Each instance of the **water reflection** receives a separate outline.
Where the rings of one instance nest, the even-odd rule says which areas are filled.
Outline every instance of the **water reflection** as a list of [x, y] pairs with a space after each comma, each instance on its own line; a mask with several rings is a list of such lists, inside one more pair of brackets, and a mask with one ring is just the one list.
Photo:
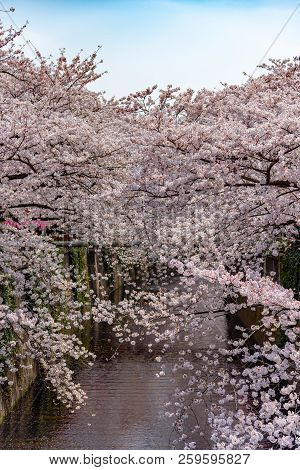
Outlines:
[[[110, 345], [110, 350], [105, 351], [105, 356], [110, 357], [116, 345], [103, 330], [90, 332], [95, 351], [101, 352], [93, 367], [85, 367], [77, 371], [77, 377], [89, 398], [86, 406], [72, 414], [55, 402], [54, 394], [43, 385], [37, 381], [13, 412], [9, 415], [0, 429], [0, 449], [167, 449], [169, 445], [169, 438], [172, 431], [172, 422], [163, 415], [164, 404], [168, 401], [178, 383], [170, 382], [171, 370], [177, 358], [176, 350], [167, 355], [166, 375], [157, 379], [156, 375], [160, 370], [160, 364], [150, 358], [145, 345], [141, 344], [131, 349], [126, 348], [120, 349], [118, 357], [108, 362], [103, 358], [103, 345]], [[206, 349], [211, 339], [215, 342], [216, 331], [211, 331], [211, 337], [198, 337], [197, 348]], [[219, 318], [215, 327], [220, 332], [226, 333], [226, 322], [224, 318]], [[199, 448], [207, 448], [207, 442], [198, 443]], [[205, 420], [204, 415], [200, 419]]]

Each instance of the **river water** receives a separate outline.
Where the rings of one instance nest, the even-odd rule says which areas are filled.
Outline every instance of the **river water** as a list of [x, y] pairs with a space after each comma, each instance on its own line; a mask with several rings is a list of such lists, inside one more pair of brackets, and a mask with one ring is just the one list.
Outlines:
[[[31, 388], [27, 394], [0, 427], [0, 449], [153, 449], [168, 449], [170, 435], [172, 431], [172, 421], [164, 416], [164, 406], [179, 383], [171, 382], [171, 370], [178, 358], [176, 348], [165, 356], [166, 366], [166, 375], [159, 378], [155, 376], [160, 370], [160, 364], [150, 357], [146, 345], [142, 343], [131, 348], [127, 347], [119, 350], [117, 358], [109, 359], [116, 343], [112, 339], [98, 329], [91, 332], [93, 349], [99, 355], [93, 367], [82, 367], [76, 373], [77, 378], [89, 397], [86, 405], [72, 414], [56, 403], [54, 394], [38, 381]], [[211, 332], [211, 336], [199, 337], [197, 341], [197, 350], [207, 349], [211, 338], [215, 342], [215, 332], [221, 332], [226, 336], [227, 326], [225, 318], [219, 318]], [[208, 448], [207, 441], [198, 442], [198, 448]], [[112, 344], [103, 355], [103, 344]], [[198, 418], [205, 424], [204, 414]]]

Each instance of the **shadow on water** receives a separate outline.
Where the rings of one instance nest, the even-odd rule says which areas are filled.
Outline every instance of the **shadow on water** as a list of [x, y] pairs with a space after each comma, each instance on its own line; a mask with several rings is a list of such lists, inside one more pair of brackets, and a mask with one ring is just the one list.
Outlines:
[[[120, 348], [117, 357], [108, 361], [104, 358], [111, 358], [118, 344], [111, 336], [108, 329], [101, 325], [88, 331], [91, 349], [97, 353], [97, 359], [92, 367], [83, 366], [76, 371], [76, 377], [89, 397], [86, 405], [72, 414], [55, 401], [55, 395], [38, 379], [26, 395], [20, 401], [18, 405], [6, 419], [0, 429], [0, 449], [168, 449], [172, 422], [164, 416], [164, 405], [169, 399], [178, 383], [170, 381], [171, 370], [177, 360], [177, 354], [175, 350], [166, 355], [166, 373], [164, 377], [157, 378], [156, 373], [160, 372], [160, 365], [149, 356], [146, 345], [142, 343], [138, 346]], [[196, 347], [205, 350], [209, 343], [209, 338], [200, 339]], [[221, 319], [218, 328], [227, 334], [226, 319]], [[207, 443], [198, 448], [207, 448]]]

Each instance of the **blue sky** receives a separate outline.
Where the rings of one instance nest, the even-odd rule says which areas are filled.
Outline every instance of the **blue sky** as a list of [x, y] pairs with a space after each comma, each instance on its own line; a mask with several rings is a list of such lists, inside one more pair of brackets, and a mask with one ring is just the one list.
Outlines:
[[[298, 2], [290, 0], [244, 0], [50, 0], [3, 0], [6, 7], [15, 6], [14, 20], [20, 25], [28, 20], [29, 24], [24, 33], [44, 55], [57, 55], [59, 48], [66, 47], [69, 57], [82, 49], [87, 54], [93, 51], [98, 44], [102, 45], [101, 56], [104, 62], [103, 67], [109, 73], [92, 86], [94, 90], [106, 90], [108, 96], [114, 95], [121, 96], [156, 83], [162, 88], [170, 83], [186, 88], [190, 87], [197, 89], [204, 87], [213, 88], [220, 87], [220, 82], [239, 83], [245, 79], [242, 72], [251, 73], [280, 29], [282, 25]], [[270, 53], [271, 57], [289, 57], [300, 54], [300, 8]], [[6, 26], [9, 21], [5, 14], [1, 13], [2, 19]]]

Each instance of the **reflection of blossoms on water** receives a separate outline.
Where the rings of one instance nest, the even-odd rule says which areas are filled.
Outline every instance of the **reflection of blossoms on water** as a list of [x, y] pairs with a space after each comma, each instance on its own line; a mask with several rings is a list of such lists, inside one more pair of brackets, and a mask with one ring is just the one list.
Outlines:
[[[226, 85], [220, 90], [183, 91], [170, 85], [159, 91], [153, 86], [118, 100], [109, 100], [86, 87], [102, 75], [97, 70], [99, 49], [84, 59], [80, 53], [69, 61], [63, 49], [55, 62], [36, 52], [37, 61], [32, 62], [16, 44], [23, 32], [0, 27], [0, 112], [1, 217], [0, 235], [0, 384], [12, 391], [19, 375], [35, 363], [42, 378], [55, 392], [56, 399], [74, 412], [88, 400], [85, 391], [75, 379], [75, 364], [90, 363], [94, 358], [87, 341], [89, 321], [111, 329], [119, 343], [109, 358], [117, 358], [121, 346], [137, 350], [140, 343], [145, 343], [154, 368], [154, 378], [163, 381], [170, 375], [168, 355], [175, 351], [178, 358], [172, 366], [172, 376], [176, 383], [166, 411], [174, 419], [169, 440], [170, 447], [196, 448], [201, 442], [218, 449], [298, 449], [300, 445], [299, 412], [299, 278], [299, 188], [300, 110], [299, 105], [300, 71], [299, 60], [273, 60], [263, 67], [262, 75], [239, 86]], [[229, 338], [224, 327], [225, 321], [231, 325]]]

